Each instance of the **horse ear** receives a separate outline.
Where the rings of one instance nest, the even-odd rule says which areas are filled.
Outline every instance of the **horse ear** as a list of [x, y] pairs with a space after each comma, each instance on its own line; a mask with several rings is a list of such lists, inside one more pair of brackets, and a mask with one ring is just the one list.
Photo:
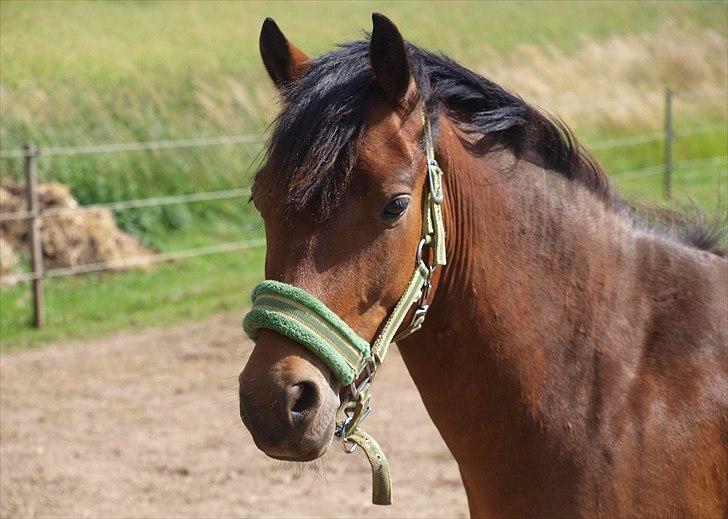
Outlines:
[[395, 102], [399, 102], [405, 97], [411, 80], [410, 67], [404, 41], [399, 31], [392, 21], [380, 13], [372, 13], [373, 27], [369, 49], [369, 58], [376, 81], [390, 99]]
[[310, 58], [294, 45], [288, 41], [272, 18], [266, 18], [262, 26], [259, 41], [260, 51], [265, 67], [276, 86], [280, 89], [288, 83], [296, 80], [304, 74], [310, 65]]

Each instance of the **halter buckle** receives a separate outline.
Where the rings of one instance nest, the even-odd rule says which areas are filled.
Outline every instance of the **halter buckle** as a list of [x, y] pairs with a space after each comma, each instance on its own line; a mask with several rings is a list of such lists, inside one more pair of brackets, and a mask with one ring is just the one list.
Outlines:
[[352, 453], [356, 448], [356, 444], [348, 438], [359, 426], [364, 419], [369, 415], [372, 410], [371, 402], [371, 396], [367, 390], [358, 393], [357, 397], [353, 399], [349, 399], [342, 405], [344, 417], [342, 421], [338, 422], [334, 435], [338, 438], [342, 440], [345, 452]]
[[410, 326], [412, 327], [412, 332], [418, 330], [422, 325], [425, 319], [427, 313], [429, 309], [429, 304], [425, 304], [418, 307], [415, 312], [412, 322]]
[[442, 176], [443, 172], [438, 163], [433, 157], [432, 159], [428, 159], [428, 174], [429, 190], [435, 204], [440, 205], [444, 202], [444, 195], [441, 188], [441, 182], [439, 185], [440, 189], [436, 189], [435, 178], [434, 180], [435, 175]]
[[344, 439], [343, 442], [343, 446], [344, 450], [347, 454], [351, 454], [352, 453], [356, 450], [357, 446], [357, 444], [353, 441], [349, 439]]
[[[352, 399], [356, 400], [365, 388], [371, 383], [374, 378], [376, 367], [375, 359], [371, 356], [364, 359], [364, 363], [349, 387]], [[357, 381], [363, 372], [367, 373], [362, 380], [357, 384]]]

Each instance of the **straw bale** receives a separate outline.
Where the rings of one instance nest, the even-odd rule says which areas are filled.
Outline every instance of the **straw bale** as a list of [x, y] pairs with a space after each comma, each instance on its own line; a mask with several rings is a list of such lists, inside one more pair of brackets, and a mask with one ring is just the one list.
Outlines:
[[[151, 252], [132, 236], [124, 232], [117, 226], [112, 212], [105, 209], [91, 211], [48, 216], [41, 219], [41, 241], [45, 268], [71, 267], [91, 263], [112, 263], [131, 257], [150, 256]], [[0, 222], [0, 237], [3, 241], [3, 249], [8, 249], [8, 265], [11, 264], [11, 253], [17, 258], [17, 250], [28, 247], [29, 233], [29, 222], [22, 220]], [[39, 205], [43, 209], [66, 207], [72, 208], [80, 206], [66, 185], [54, 182], [38, 184]], [[6, 178], [0, 184], [0, 213], [19, 213], [27, 210], [26, 192], [25, 183]], [[3, 250], [3, 272], [5, 272], [5, 254]]]
[[19, 263], [19, 259], [13, 247], [4, 238], [0, 237], [0, 274], [6, 275], [4, 274], [15, 272]]

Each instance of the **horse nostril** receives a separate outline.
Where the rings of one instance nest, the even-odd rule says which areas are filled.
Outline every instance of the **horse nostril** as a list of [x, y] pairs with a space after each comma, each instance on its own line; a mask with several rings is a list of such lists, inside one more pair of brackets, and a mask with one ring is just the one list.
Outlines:
[[294, 419], [299, 419], [317, 406], [319, 401], [319, 395], [318, 390], [315, 384], [309, 381], [305, 381], [292, 385], [289, 389], [289, 407], [291, 414]]

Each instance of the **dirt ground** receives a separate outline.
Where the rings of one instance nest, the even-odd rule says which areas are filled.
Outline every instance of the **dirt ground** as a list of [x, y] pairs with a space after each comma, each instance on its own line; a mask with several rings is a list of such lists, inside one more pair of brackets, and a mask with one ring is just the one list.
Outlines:
[[252, 348], [240, 330], [241, 311], [198, 322], [113, 336], [93, 341], [56, 344], [34, 350], [11, 352], [0, 357], [0, 516], [267, 517], [466, 517], [467, 505], [456, 464], [430, 420], [395, 347], [375, 384], [375, 412], [367, 419], [367, 428], [385, 449], [391, 463], [395, 503], [392, 508], [370, 505], [371, 479], [367, 460], [361, 451], [347, 456], [336, 443], [320, 461], [306, 465], [276, 462], [258, 451], [238, 418], [236, 377]]

